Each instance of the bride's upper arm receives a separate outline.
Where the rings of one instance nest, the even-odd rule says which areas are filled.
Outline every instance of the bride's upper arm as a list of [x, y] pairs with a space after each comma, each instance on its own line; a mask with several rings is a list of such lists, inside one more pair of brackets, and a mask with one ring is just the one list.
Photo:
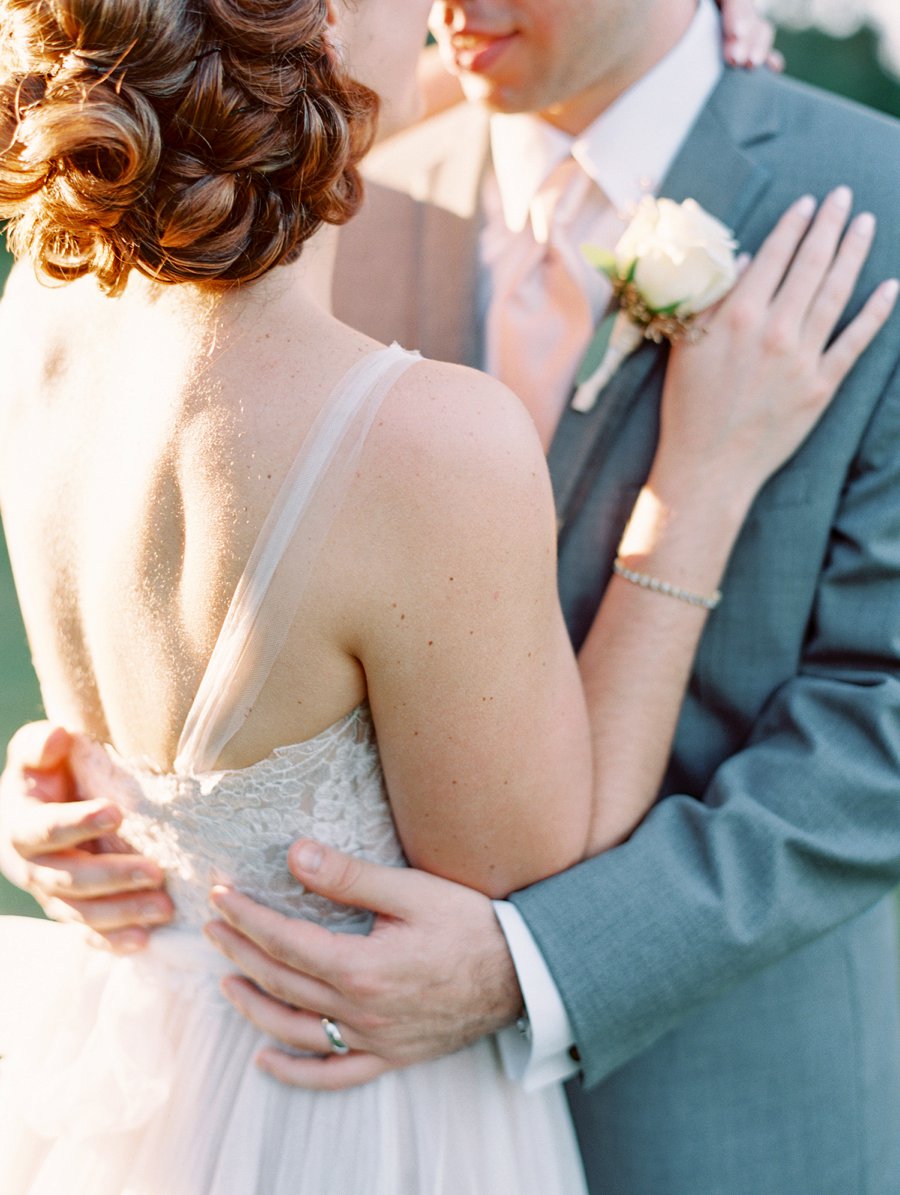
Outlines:
[[578, 672], [558, 605], [555, 572], [555, 519], [549, 479], [534, 425], [517, 400], [504, 388], [475, 372], [426, 363], [409, 372], [387, 402], [363, 470], [373, 531], [366, 551], [363, 628], [356, 651], [363, 664], [394, 812], [407, 854], [414, 864], [500, 895], [573, 863], [583, 853], [592, 784], [586, 712]]

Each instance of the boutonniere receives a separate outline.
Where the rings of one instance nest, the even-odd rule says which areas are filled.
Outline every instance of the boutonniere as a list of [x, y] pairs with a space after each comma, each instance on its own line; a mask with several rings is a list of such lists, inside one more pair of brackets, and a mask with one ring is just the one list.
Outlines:
[[682, 203], [647, 196], [640, 202], [633, 220], [612, 252], [590, 245], [582, 249], [587, 260], [611, 280], [617, 309], [601, 323], [580, 371], [572, 407], [581, 412], [591, 411], [600, 393], [624, 361], [646, 338], [657, 343], [697, 338], [700, 333], [694, 318], [725, 296], [738, 278], [734, 233], [690, 198]]

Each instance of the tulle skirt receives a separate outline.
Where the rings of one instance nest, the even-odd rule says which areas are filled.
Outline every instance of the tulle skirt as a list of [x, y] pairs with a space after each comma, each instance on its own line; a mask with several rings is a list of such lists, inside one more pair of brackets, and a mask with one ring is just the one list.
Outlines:
[[0, 917], [0, 1055], [0, 1189], [7, 1195], [317, 1195], [576, 1195], [586, 1188], [562, 1092], [556, 1088], [528, 1096], [505, 1078], [493, 1041], [487, 1040], [452, 1056], [386, 1075], [364, 1087], [337, 1093], [309, 1092], [281, 1085], [255, 1068], [254, 1055], [267, 1040], [229, 1006], [217, 986], [228, 965], [198, 933], [158, 930], [148, 951], [119, 959], [88, 947], [79, 929], [23, 918]]

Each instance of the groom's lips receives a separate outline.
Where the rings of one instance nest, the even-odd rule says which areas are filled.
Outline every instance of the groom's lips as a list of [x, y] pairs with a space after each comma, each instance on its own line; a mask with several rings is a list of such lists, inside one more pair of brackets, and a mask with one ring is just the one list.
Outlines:
[[458, 69], [470, 73], [483, 73], [491, 69], [502, 56], [516, 38], [517, 34], [496, 35], [468, 32], [456, 33], [450, 39], [455, 64]]

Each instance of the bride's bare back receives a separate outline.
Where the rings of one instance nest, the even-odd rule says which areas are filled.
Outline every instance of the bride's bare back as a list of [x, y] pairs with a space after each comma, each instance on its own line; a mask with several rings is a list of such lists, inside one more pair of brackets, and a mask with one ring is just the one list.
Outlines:
[[[85, 281], [60, 291], [41, 287], [20, 270], [12, 283], [2, 332], [10, 368], [5, 394], [2, 497], [15, 570], [46, 701], [55, 718], [165, 769], [174, 761], [178, 739], [244, 564], [302, 440], [340, 379], [378, 345], [348, 329], [309, 300], [300, 263], [240, 294], [214, 300], [185, 288], [153, 288], [139, 281], [121, 297], [108, 300]], [[324, 549], [308, 577], [291, 631], [245, 724], [217, 761], [219, 766], [247, 766], [281, 745], [309, 739], [370, 696], [398, 818], [426, 801], [484, 808], [485, 831], [512, 785], [511, 761], [530, 751], [535, 811], [561, 766], [571, 771], [565, 789], [572, 830], [548, 851], [556, 864], [578, 855], [588, 802], [572, 807], [572, 791], [586, 791], [589, 768], [584, 702], [557, 603], [553, 578], [554, 520], [546, 472], [531, 422], [510, 394], [473, 371], [423, 362], [398, 381], [382, 407]], [[59, 481], [39, 487], [27, 483], [38, 445], [42, 470]], [[474, 866], [485, 881], [502, 865], [487, 857]], [[509, 808], [521, 812], [523, 785], [516, 783]], [[458, 842], [449, 849], [446, 866], [469, 850]], [[528, 747], [535, 724], [546, 727], [541, 744]], [[415, 851], [417, 816], [409, 812], [408, 837]]]
[[[25, 265], [16, 272], [4, 310], [4, 356], [9, 365], [4, 390], [3, 484], [7, 524], [39, 675], [49, 704], [72, 725], [167, 766], [244, 562], [278, 487], [317, 411], [354, 357], [373, 346], [323, 316], [299, 329], [278, 328], [269, 313], [248, 316], [247, 326], [230, 327], [228, 304], [135, 282], [125, 298], [107, 300], [88, 279], [63, 290], [38, 286]], [[359, 671], [322, 646], [322, 632], [307, 609], [305, 638], [317, 644], [303, 669], [290, 677], [291, 709], [277, 721], [296, 738], [307, 737], [357, 702], [364, 691]], [[290, 698], [274, 683], [271, 704], [283, 710]], [[53, 484], [30, 484], [36, 465]], [[285, 739], [263, 729], [263, 743], [270, 747]]]

